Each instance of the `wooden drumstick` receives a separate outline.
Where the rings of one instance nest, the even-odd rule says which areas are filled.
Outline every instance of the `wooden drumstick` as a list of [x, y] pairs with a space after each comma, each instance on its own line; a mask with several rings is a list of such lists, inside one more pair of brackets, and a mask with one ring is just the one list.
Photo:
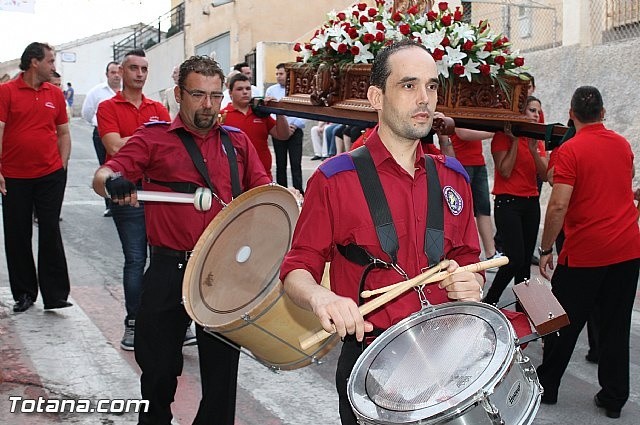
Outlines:
[[[359, 307], [360, 313], [364, 316], [407, 291], [411, 288], [415, 286], [421, 285], [423, 281], [434, 275], [449, 266], [449, 260], [443, 260], [438, 265], [411, 279], [406, 281], [400, 282], [400, 284], [391, 290], [371, 301]], [[306, 338], [300, 340], [301, 349], [305, 350], [318, 343], [322, 342], [332, 334], [323, 329]]]
[[201, 187], [196, 189], [196, 192], [192, 194], [186, 193], [167, 192], [157, 191], [136, 191], [138, 201], [157, 202], [184, 203], [189, 204], [193, 204], [195, 209], [199, 211], [207, 211], [211, 208], [212, 200], [212, 194], [210, 189]]
[[[472, 264], [460, 267], [451, 273], [445, 272], [440, 272], [421, 282], [420, 285], [438, 282], [445, 279], [451, 275], [454, 274], [467, 271], [476, 272], [495, 267], [499, 267], [507, 264], [509, 261], [508, 257], [504, 256], [498, 258], [487, 260]], [[361, 293], [361, 298], [368, 298], [374, 295], [385, 293], [405, 282], [400, 282], [395, 284], [373, 290], [366, 290]]]

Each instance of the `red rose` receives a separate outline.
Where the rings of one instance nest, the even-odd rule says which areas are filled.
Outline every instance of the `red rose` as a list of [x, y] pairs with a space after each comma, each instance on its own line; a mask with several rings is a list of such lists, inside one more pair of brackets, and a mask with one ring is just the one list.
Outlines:
[[311, 50], [312, 48], [310, 43], [305, 43], [305, 46], [304, 46], [306, 50]]
[[346, 18], [346, 14], [343, 12], [341, 12], [337, 14], [337, 18], [342, 21], [344, 21]]
[[452, 16], [450, 15], [446, 15], [441, 18], [441, 20], [442, 24], [446, 27], [450, 26], [452, 22]]
[[502, 66], [505, 64], [506, 60], [506, 59], [504, 56], [500, 55], [498, 56], [496, 56], [494, 60], [495, 63]]
[[363, 23], [369, 22], [369, 17], [368, 17], [365, 15], [361, 15], [359, 20], [360, 24], [365, 24]]
[[454, 20], [458, 22], [462, 20], [463, 16], [463, 12], [460, 9], [460, 7], [456, 7], [456, 9], [454, 13]]
[[490, 73], [490, 66], [487, 64], [481, 64], [478, 68], [481, 74], [485, 75], [489, 75]]
[[357, 7], [358, 7], [358, 10], [363, 11], [365, 11], [367, 8], [367, 4], [365, 3], [359, 3]]
[[302, 51], [301, 44], [302, 43], [296, 43], [293, 50], [297, 52], [301, 52]]
[[385, 25], [381, 22], [377, 22], [376, 25], [376, 29], [380, 31], [385, 31], [386, 29]]
[[463, 45], [463, 49], [467, 51], [471, 51], [475, 45], [473, 41], [469, 40], [467, 40]]
[[485, 51], [491, 52], [493, 49], [493, 43], [490, 41], [488, 41], [485, 46], [484, 48], [484, 52]]
[[392, 19], [397, 22], [403, 21], [402, 20], [402, 14], [398, 12], [396, 12], [392, 15]]
[[465, 68], [463, 65], [459, 64], [455, 64], [453, 67], [453, 73], [456, 75], [463, 75], [465, 72]]
[[368, 11], [368, 16], [371, 17], [375, 17], [377, 14], [377, 10], [374, 8], [369, 8]]
[[524, 58], [522, 57], [516, 57], [514, 60], [514, 65], [518, 67], [520, 67], [524, 65]]
[[510, 42], [509, 41], [509, 38], [505, 36], [503, 36], [501, 40], [503, 44], [506, 43]]
[[353, 11], [352, 12], [352, 16], [357, 17], [361, 14], [356, 10], [355, 10]]
[[378, 31], [375, 35], [375, 39], [377, 42], [381, 42], [384, 41], [385, 37], [384, 33], [380, 31]]
[[411, 30], [410, 25], [406, 24], [402, 24], [398, 27], [400, 32], [405, 36], [410, 34], [411, 32]]
[[413, 5], [415, 6], [410, 7], [407, 11], [408, 14], [412, 15], [416, 15], [418, 13], [418, 9], [417, 5]]
[[433, 11], [429, 11], [428, 13], [427, 11], [427, 16], [428, 20], [433, 22], [434, 21], [437, 19], [438, 15], [437, 13]]
[[376, 0], [376, 4], [379, 5], [383, 5], [385, 4], [385, 0]]
[[338, 45], [338, 47], [337, 52], [342, 54], [346, 52], [348, 50], [348, 46], [346, 44], [342, 43]]
[[446, 2], [441, 2], [437, 4], [440, 11], [446, 11], [448, 8], [448, 3]]
[[296, 62], [302, 62], [303, 60], [303, 58], [298, 56], [297, 58], [296, 56]]
[[495, 41], [494, 46], [497, 48], [501, 47], [503, 43], [501, 39], [499, 39]]
[[363, 36], [363, 42], [366, 44], [368, 44], [374, 41], [375, 41], [376, 38], [373, 34], [369, 33], [368, 33]]
[[317, 36], [321, 33], [319, 29], [318, 28], [315, 32], [313, 37], [312, 38], [316, 37]]
[[444, 37], [441, 42], [440, 44], [444, 47], [450, 46], [450, 40], [446, 37]]
[[484, 32], [488, 26], [486, 21], [481, 20], [478, 25], [479, 29], [480, 32]]
[[435, 61], [439, 61], [442, 60], [443, 57], [445, 52], [444, 51], [444, 50], [438, 48], [433, 51], [432, 56]]
[[355, 56], [356, 55], [358, 55], [360, 50], [359, 47], [355, 46], [352, 46], [350, 50], [351, 54]]
[[358, 38], [359, 35], [357, 30], [356, 29], [352, 27], [347, 32], [351, 39], [355, 39]]

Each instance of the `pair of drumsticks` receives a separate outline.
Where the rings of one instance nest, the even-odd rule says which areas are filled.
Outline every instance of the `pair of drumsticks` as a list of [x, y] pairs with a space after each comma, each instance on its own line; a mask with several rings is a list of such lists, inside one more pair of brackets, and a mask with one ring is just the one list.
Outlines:
[[[365, 291], [361, 293], [361, 298], [368, 298], [374, 295], [383, 294], [369, 302], [364, 304], [359, 307], [360, 312], [363, 316], [373, 311], [379, 307], [392, 300], [414, 287], [441, 281], [454, 274], [467, 271], [473, 272], [477, 272], [491, 268], [506, 265], [509, 261], [507, 256], [497, 258], [480, 262], [457, 268], [454, 272], [451, 273], [444, 271], [449, 265], [449, 260], [444, 260], [435, 266], [427, 270], [423, 273], [411, 279], [381, 288], [375, 290]], [[323, 329], [310, 336], [300, 340], [301, 349], [305, 350], [333, 335]]]

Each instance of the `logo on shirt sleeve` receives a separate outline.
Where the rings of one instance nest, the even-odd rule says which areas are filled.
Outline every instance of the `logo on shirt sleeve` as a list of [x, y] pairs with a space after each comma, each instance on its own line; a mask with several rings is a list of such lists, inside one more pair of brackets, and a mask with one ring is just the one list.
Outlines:
[[445, 186], [443, 189], [443, 194], [446, 202], [451, 212], [454, 216], [458, 216], [462, 212], [463, 208], [463, 200], [460, 194], [454, 189], [450, 186]]

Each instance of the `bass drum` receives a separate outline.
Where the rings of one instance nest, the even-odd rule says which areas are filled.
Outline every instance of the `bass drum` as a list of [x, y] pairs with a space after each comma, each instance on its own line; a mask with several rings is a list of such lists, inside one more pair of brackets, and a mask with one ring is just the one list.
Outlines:
[[292, 237], [299, 213], [299, 207], [293, 194], [283, 187], [273, 185], [255, 188], [244, 193], [230, 203], [214, 218], [196, 244], [193, 255], [188, 262], [183, 282], [183, 299], [185, 308], [190, 317], [212, 335], [218, 334], [249, 350], [255, 358], [270, 368], [287, 370], [296, 369], [317, 361], [332, 349], [339, 339], [335, 337], [304, 350], [299, 349], [299, 340], [321, 326], [314, 314], [298, 307], [288, 298], [278, 277], [281, 264], [291, 245]]
[[532, 422], [539, 407], [542, 391], [535, 369], [529, 360], [516, 345], [517, 339], [509, 322], [499, 310], [487, 304], [472, 302], [457, 302], [431, 306], [407, 318], [383, 332], [362, 354], [353, 369], [348, 384], [348, 398], [360, 424], [387, 424], [524, 425]]

